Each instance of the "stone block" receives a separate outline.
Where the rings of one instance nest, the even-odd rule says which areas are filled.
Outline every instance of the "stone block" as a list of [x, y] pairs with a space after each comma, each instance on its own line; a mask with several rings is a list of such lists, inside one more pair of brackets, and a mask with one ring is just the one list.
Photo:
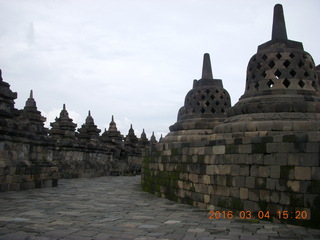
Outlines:
[[287, 181], [287, 187], [293, 192], [299, 192], [300, 190], [300, 181], [289, 181], [291, 180]]
[[276, 179], [275, 184], [276, 182], [276, 190], [281, 191], [285, 191], [286, 189], [286, 184], [287, 180], [283, 179]]
[[215, 171], [215, 165], [207, 165], [206, 168], [206, 174], [209, 175], [213, 175]]
[[253, 177], [257, 177], [259, 174], [259, 166], [257, 165], [251, 165], [250, 170], [250, 176]]
[[203, 175], [201, 178], [201, 183], [206, 184], [211, 184], [211, 179], [209, 175]]
[[279, 143], [267, 143], [266, 146], [266, 153], [276, 153], [277, 151], [277, 144]]
[[236, 198], [236, 199], [240, 198], [240, 192], [239, 188], [235, 187], [231, 187], [230, 190], [230, 195], [232, 198]]
[[309, 207], [313, 207], [317, 205], [317, 200], [319, 197], [319, 195], [317, 194], [305, 194], [304, 197], [304, 206]]
[[265, 154], [263, 158], [263, 164], [266, 165], [276, 165], [276, 159], [275, 154], [271, 153], [272, 154]]
[[312, 167], [312, 180], [320, 180], [320, 167]]
[[202, 193], [208, 193], [208, 185], [204, 184], [194, 184], [195, 190], [195, 192]]
[[268, 178], [266, 180], [266, 189], [273, 190], [275, 190], [276, 183], [276, 179]]
[[296, 153], [292, 153], [288, 154], [288, 165], [296, 165], [294, 166], [300, 165], [300, 160], [299, 158], [300, 154]]
[[212, 149], [212, 153], [217, 155], [221, 154], [225, 154], [225, 145], [222, 145], [218, 146], [213, 146]]
[[283, 205], [290, 205], [290, 195], [288, 193], [282, 192], [280, 194], [280, 198], [279, 203]]
[[316, 167], [320, 166], [319, 155], [319, 153], [307, 153], [300, 156], [300, 166], [305, 166]]
[[35, 187], [35, 182], [24, 182], [20, 184], [20, 189], [23, 190], [34, 189]]
[[295, 166], [295, 179], [298, 180], [311, 180], [311, 167], [303, 167]]
[[231, 174], [230, 172], [231, 176], [235, 176], [239, 175], [240, 167], [239, 165], [232, 165], [231, 168]]
[[270, 167], [268, 166], [259, 166], [259, 177], [269, 177], [270, 175]]
[[266, 202], [270, 202], [270, 191], [268, 190], [260, 190], [259, 193], [260, 201]]
[[246, 177], [242, 176], [235, 176], [235, 186], [238, 187], [245, 187], [246, 179]]
[[222, 186], [226, 186], [226, 184], [227, 176], [223, 175], [219, 175], [216, 177], [216, 181], [215, 184]]
[[209, 204], [211, 199], [210, 195], [206, 194], [204, 194], [204, 203]]
[[273, 178], [280, 178], [280, 166], [270, 166], [270, 177]]
[[249, 200], [254, 201], [259, 201], [259, 190], [257, 189], [249, 189], [248, 192], [248, 196]]
[[245, 180], [246, 178], [245, 183], [245, 187], [248, 188], [254, 188], [255, 186], [255, 177], [246, 177]]
[[282, 153], [278, 153], [276, 154], [275, 155], [276, 165], [287, 165], [288, 163], [288, 154]]
[[214, 169], [214, 174], [221, 175], [230, 175], [231, 169], [231, 165], [216, 165]]
[[240, 165], [239, 174], [240, 175], [245, 176], [249, 176], [250, 175], [249, 166], [250, 165]]
[[252, 151], [252, 146], [251, 144], [247, 144], [245, 145], [240, 145], [238, 149], [238, 151], [240, 154], [251, 153]]
[[198, 183], [199, 179], [198, 180], [198, 175], [196, 174], [189, 174], [189, 181], [190, 181], [194, 183]]
[[244, 203], [244, 209], [242, 210], [246, 211], [249, 211], [254, 212], [254, 202], [253, 201], [245, 200]]
[[293, 143], [290, 143], [284, 142], [282, 143], [276, 143], [277, 151], [277, 153], [286, 153], [295, 152], [295, 147]]
[[319, 142], [310, 142], [306, 143], [306, 151], [309, 153], [319, 153]]
[[280, 197], [280, 196], [279, 192], [273, 191], [272, 190], [270, 197], [270, 202], [275, 203], [279, 203]]

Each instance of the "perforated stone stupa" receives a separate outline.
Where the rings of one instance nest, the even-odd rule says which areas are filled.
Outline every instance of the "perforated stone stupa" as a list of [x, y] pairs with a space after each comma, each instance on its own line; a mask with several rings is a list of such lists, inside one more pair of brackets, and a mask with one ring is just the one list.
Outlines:
[[310, 54], [304, 51], [302, 43], [290, 40], [287, 37], [284, 16], [282, 6], [279, 4], [274, 7], [274, 15], [272, 33], [272, 39], [258, 47], [257, 53], [250, 59], [247, 70], [247, 75], [245, 92], [240, 99], [239, 102], [228, 111], [228, 117], [224, 124], [215, 129], [215, 133], [230, 133], [260, 131], [270, 131], [270, 133], [280, 131], [316, 131], [320, 130], [320, 104], [319, 81], [313, 59]]
[[223, 87], [222, 80], [213, 78], [210, 59], [210, 56], [207, 52], [204, 56], [203, 61], [202, 77], [198, 80], [194, 80], [192, 89], [187, 94], [185, 98], [184, 106], [179, 109], [177, 121], [174, 125], [170, 126], [170, 133], [162, 140], [166, 142], [187, 141], [205, 139], [210, 134], [212, 134], [214, 127], [220, 124], [225, 120], [227, 110], [231, 107], [231, 102], [229, 94]]

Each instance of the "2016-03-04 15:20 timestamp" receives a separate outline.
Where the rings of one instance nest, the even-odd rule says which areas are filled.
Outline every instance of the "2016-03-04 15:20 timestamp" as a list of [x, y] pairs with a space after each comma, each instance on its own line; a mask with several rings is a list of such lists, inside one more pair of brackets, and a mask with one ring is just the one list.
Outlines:
[[[278, 219], [295, 219], [308, 220], [308, 212], [306, 211], [293, 211], [295, 212], [287, 211], [279, 211], [275, 214]], [[269, 219], [271, 216], [270, 211], [260, 211], [254, 214], [253, 212], [249, 211], [240, 211], [239, 214], [239, 218], [242, 219]], [[209, 219], [233, 219], [234, 215], [233, 211], [210, 211], [209, 214], [210, 214]]]

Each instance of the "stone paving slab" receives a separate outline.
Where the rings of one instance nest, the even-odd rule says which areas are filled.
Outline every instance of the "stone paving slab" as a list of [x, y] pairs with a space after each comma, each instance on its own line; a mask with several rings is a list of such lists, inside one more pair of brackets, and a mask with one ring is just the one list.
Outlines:
[[155, 239], [170, 240], [186, 240], [190, 239], [205, 240], [212, 240], [233, 239], [237, 240], [248, 239], [274, 240], [279, 239], [320, 239], [320, 230], [304, 228], [290, 225], [278, 224], [263, 221], [252, 223], [245, 222], [238, 219], [227, 220], [223, 219], [217, 220], [208, 219], [208, 211], [187, 205], [176, 203], [141, 191], [140, 185], [140, 176], [131, 177], [127, 176], [107, 177], [84, 179], [61, 179], [57, 188], [47, 188], [30, 190], [18, 192], [8, 192], [0, 193], [0, 240], [52, 240], [56, 239], [63, 240], [102, 240], [106, 239], [129, 240], [151, 240]]

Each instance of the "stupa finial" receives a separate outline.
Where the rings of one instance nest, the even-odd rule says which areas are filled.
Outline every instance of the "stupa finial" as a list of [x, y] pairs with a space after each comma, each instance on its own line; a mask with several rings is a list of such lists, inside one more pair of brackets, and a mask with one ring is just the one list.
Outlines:
[[204, 54], [203, 62], [202, 75], [202, 79], [213, 79], [212, 69], [211, 66], [210, 55], [207, 53]]
[[284, 16], [282, 4], [276, 4], [274, 7], [273, 25], [272, 30], [272, 40], [288, 40], [287, 35]]
[[64, 103], [63, 105], [63, 109], [65, 112], [66, 108], [66, 105]]
[[32, 99], [33, 97], [33, 90], [30, 90], [30, 94], [29, 98]]

